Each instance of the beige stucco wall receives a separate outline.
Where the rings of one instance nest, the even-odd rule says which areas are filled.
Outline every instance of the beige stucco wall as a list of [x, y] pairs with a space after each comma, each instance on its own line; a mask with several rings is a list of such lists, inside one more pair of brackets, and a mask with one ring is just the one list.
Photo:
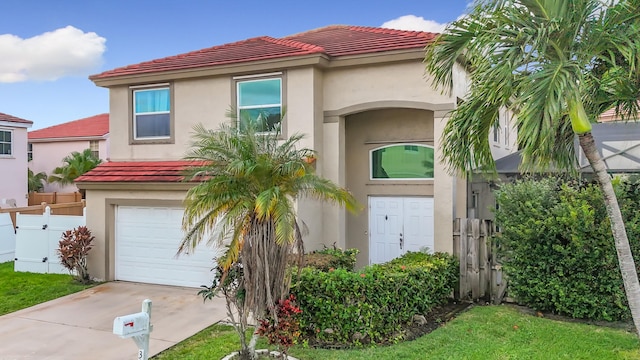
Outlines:
[[[345, 220], [344, 211], [325, 207], [325, 242], [336, 239], [339, 246], [358, 246], [362, 251], [358, 260], [359, 266], [368, 262], [368, 236], [366, 232], [368, 224], [367, 203], [367, 194], [394, 195], [434, 195], [435, 251], [452, 252], [452, 225], [455, 217], [462, 216], [466, 211], [466, 183], [464, 179], [449, 174], [441, 162], [435, 162], [435, 180], [416, 186], [386, 184], [377, 188], [362, 182], [363, 175], [359, 175], [358, 180], [349, 179], [349, 174], [355, 173], [364, 174], [368, 171], [368, 158], [352, 159], [355, 144], [350, 134], [355, 134], [356, 138], [364, 132], [370, 131], [383, 141], [397, 141], [415, 138], [422, 130], [428, 132], [431, 143], [436, 149], [436, 161], [442, 156], [439, 149], [440, 137], [447, 120], [447, 114], [466, 94], [469, 78], [461, 66], [454, 68], [454, 87], [449, 94], [432, 87], [430, 79], [424, 72], [424, 65], [418, 61], [380, 65], [372, 65], [360, 68], [347, 68], [327, 71], [324, 75], [324, 100], [325, 113], [324, 136], [324, 154], [321, 158], [325, 176], [357, 193], [358, 199], [366, 209], [358, 216], [347, 215]], [[395, 116], [413, 111], [408, 109], [419, 109], [429, 117], [430, 125], [410, 123], [408, 129], [399, 129]], [[347, 132], [351, 120], [372, 115], [383, 116], [392, 128], [387, 131], [375, 128], [382, 125], [375, 122]], [[381, 112], [371, 113], [377, 109], [387, 109]], [[366, 187], [366, 191], [357, 187]], [[397, 132], [404, 135], [398, 137]]]
[[[90, 147], [90, 140], [80, 140], [78, 141], [37, 142], [32, 142], [33, 158], [28, 165], [34, 173], [45, 172], [49, 177], [55, 168], [63, 165], [63, 158], [69, 155], [74, 151], [81, 152]], [[44, 186], [44, 192], [72, 192], [77, 191], [77, 187], [74, 185], [61, 186], [56, 183], [46, 183]], [[99, 156], [103, 161], [108, 158], [107, 141], [105, 138], [98, 141], [99, 149]]]
[[[466, 193], [465, 180], [449, 175], [438, 160], [435, 165], [435, 179], [402, 183], [370, 181], [368, 177], [368, 151], [389, 141], [412, 141], [436, 146], [436, 160], [439, 156], [439, 137], [446, 122], [446, 114], [464, 95], [468, 80], [461, 68], [457, 68], [454, 78], [454, 92], [445, 95], [430, 86], [420, 59], [385, 64], [328, 68], [299, 67], [285, 70], [285, 117], [284, 134], [304, 133], [301, 145], [318, 151], [317, 172], [354, 192], [358, 200], [366, 208], [368, 195], [396, 195], [433, 196], [435, 203], [435, 251], [452, 251], [452, 225], [454, 217], [464, 213]], [[114, 161], [180, 160], [187, 150], [191, 131], [196, 123], [215, 129], [221, 122], [228, 121], [225, 114], [232, 104], [233, 74], [197, 79], [173, 81], [174, 144], [130, 144], [130, 90], [128, 86], [114, 86], [110, 90], [110, 158]], [[310, 250], [333, 245], [360, 248], [359, 266], [368, 262], [368, 215], [366, 210], [356, 215], [348, 215], [340, 207], [302, 198], [298, 203], [299, 215], [310, 231], [305, 237], [305, 247]], [[175, 202], [183, 199], [185, 191], [136, 190], [88, 190], [88, 225], [95, 228], [96, 237], [103, 239], [91, 259], [93, 272], [109, 279], [113, 276], [112, 234], [114, 201], [152, 202], [165, 201]], [[264, 73], [283, 70], [275, 68]]]
[[389, 195], [400, 196], [434, 196], [433, 188], [434, 180], [403, 181], [387, 180], [370, 180], [370, 162], [369, 151], [392, 143], [415, 143], [427, 145], [433, 145], [433, 113], [428, 111], [411, 109], [383, 109], [363, 112], [348, 116], [345, 123], [346, 184], [356, 198], [364, 207], [363, 211], [357, 215], [348, 214], [347, 219], [346, 248], [357, 248], [361, 250], [358, 256], [358, 265], [365, 265], [369, 263], [368, 205], [368, 197]]
[[354, 105], [393, 100], [426, 102], [434, 104], [453, 103], [450, 96], [442, 95], [439, 91], [432, 88], [425, 78], [424, 67], [421, 61], [413, 61], [399, 63], [375, 65], [369, 65], [362, 67], [352, 67], [327, 70], [324, 76], [324, 111], [336, 110]]
[[[322, 126], [324, 118], [322, 109], [323, 99], [322, 89], [323, 85], [323, 76], [322, 72], [311, 67], [288, 70], [286, 76], [287, 83], [285, 111], [285, 117], [286, 137], [295, 134], [303, 134], [304, 138], [299, 142], [299, 146], [311, 149], [323, 154], [323, 137]], [[303, 198], [297, 202], [297, 213], [307, 230], [304, 234], [304, 243], [307, 250], [313, 250], [319, 248], [324, 243], [326, 227], [324, 221], [323, 204], [315, 199]], [[316, 172], [321, 175], [323, 171], [321, 164], [316, 164]]]
[[172, 110], [174, 114], [175, 123], [174, 127], [175, 139], [173, 144], [129, 144], [130, 91], [129, 87], [120, 86], [110, 89], [110, 157], [112, 161], [177, 160], [183, 158], [187, 150], [193, 128], [197, 124], [202, 124], [209, 128], [216, 128], [219, 124], [229, 120], [225, 115], [231, 104], [231, 77], [216, 77], [218, 78], [197, 79], [177, 81], [173, 82], [173, 99]]
[[0, 173], [2, 177], [0, 188], [0, 202], [4, 199], [14, 199], [18, 207], [27, 206], [27, 194], [28, 190], [27, 183], [27, 129], [23, 127], [4, 126], [0, 124], [0, 130], [12, 131], [12, 155], [0, 155]]

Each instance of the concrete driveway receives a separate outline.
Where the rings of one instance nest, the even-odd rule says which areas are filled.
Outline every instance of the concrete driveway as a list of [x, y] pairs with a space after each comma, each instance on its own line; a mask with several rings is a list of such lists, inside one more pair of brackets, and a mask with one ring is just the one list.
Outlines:
[[187, 338], [208, 326], [226, 318], [224, 300], [220, 298], [204, 303], [201, 297], [196, 295], [199, 289], [124, 282], [110, 282], [87, 290], [2, 316], [0, 316], [0, 360], [42, 360], [108, 359], [120, 360], [137, 358], [137, 347], [132, 339], [122, 339], [112, 333], [113, 321], [115, 317], [141, 311], [142, 301], [147, 298], [152, 300], [151, 322], [154, 326], [150, 341], [150, 355], [156, 354]]

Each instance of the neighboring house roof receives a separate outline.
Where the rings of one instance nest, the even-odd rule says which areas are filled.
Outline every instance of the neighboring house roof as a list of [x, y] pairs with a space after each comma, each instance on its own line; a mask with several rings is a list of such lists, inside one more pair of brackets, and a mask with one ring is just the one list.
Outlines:
[[495, 160], [495, 166], [497, 174], [508, 174], [519, 173], [519, 166], [522, 160], [521, 150], [511, 154], [510, 154], [499, 159]]
[[184, 180], [184, 171], [187, 167], [201, 164], [201, 162], [187, 161], [137, 161], [133, 162], [108, 162], [102, 163], [95, 168], [76, 179], [75, 182], [149, 182], [155, 183], [159, 182], [163, 183], [168, 182], [179, 182]]
[[618, 120], [618, 118], [616, 115], [616, 108], [614, 107], [602, 113], [599, 117], [597, 121], [600, 122], [609, 122]]
[[[600, 123], [610, 122], [621, 121], [627, 121], [631, 119], [625, 119], [623, 120], [620, 115], [616, 113], [616, 107], [614, 106], [600, 115], [597, 120]], [[638, 105], [640, 106], [640, 102]]]
[[25, 127], [24, 125], [28, 125], [27, 127], [32, 125], [33, 123], [32, 121], [23, 119], [10, 115], [2, 113], [0, 113], [0, 122], [14, 123], [17, 124], [23, 124], [23, 126], [19, 126], [21, 127]]
[[109, 133], [109, 114], [105, 113], [56, 125], [41, 129], [28, 132], [28, 138], [30, 142], [40, 142], [56, 140], [59, 141], [72, 141], [87, 138], [101, 138]]
[[118, 68], [91, 76], [92, 80], [104, 79], [113, 77], [208, 67], [241, 63], [255, 61], [286, 58], [316, 54], [325, 56], [329, 58], [333, 57], [400, 50], [415, 49], [422, 49], [438, 35], [433, 33], [358, 26], [334, 25], [281, 38], [274, 38], [266, 36], [254, 38], [145, 62]]
[[[592, 133], [597, 147], [603, 156], [607, 169], [611, 171], [620, 172], [640, 172], [640, 157], [633, 154], [640, 152], [640, 122], [607, 122], [601, 123], [593, 124]], [[497, 174], [514, 174], [519, 173], [519, 166], [521, 162], [521, 152], [518, 151], [495, 161]], [[593, 171], [576, 143], [580, 164], [580, 171], [585, 172], [591, 172]], [[618, 164], [626, 164], [623, 169]], [[628, 160], [622, 163], [621, 158]]]

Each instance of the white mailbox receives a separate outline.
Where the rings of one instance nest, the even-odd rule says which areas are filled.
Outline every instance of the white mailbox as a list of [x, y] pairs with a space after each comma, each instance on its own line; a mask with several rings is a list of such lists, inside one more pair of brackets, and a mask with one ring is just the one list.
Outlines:
[[150, 318], [148, 313], [144, 312], [140, 312], [138, 313], [121, 316], [115, 318], [113, 324], [113, 333], [120, 336], [122, 338], [128, 338], [140, 335], [149, 334], [150, 330]]

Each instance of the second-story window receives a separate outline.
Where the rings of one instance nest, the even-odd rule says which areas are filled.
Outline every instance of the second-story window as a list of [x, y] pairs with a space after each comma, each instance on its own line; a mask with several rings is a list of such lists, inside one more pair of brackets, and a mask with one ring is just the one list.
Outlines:
[[170, 86], [161, 87], [136, 89], [133, 90], [133, 136], [134, 140], [149, 139], [168, 139], [171, 135], [171, 122], [170, 117], [171, 105]]
[[12, 154], [12, 131], [8, 130], [0, 130], [0, 156], [11, 156]]
[[92, 155], [97, 158], [100, 158], [99, 151], [99, 142], [96, 140], [91, 140], [89, 144]]
[[240, 131], [247, 128], [248, 124], [253, 124], [257, 133], [282, 133], [282, 77], [271, 77], [269, 78], [250, 78], [237, 80], [236, 85], [236, 90], [238, 125]]
[[32, 161], [33, 159], [33, 145], [32, 143], [28, 143], [27, 148], [27, 161]]

